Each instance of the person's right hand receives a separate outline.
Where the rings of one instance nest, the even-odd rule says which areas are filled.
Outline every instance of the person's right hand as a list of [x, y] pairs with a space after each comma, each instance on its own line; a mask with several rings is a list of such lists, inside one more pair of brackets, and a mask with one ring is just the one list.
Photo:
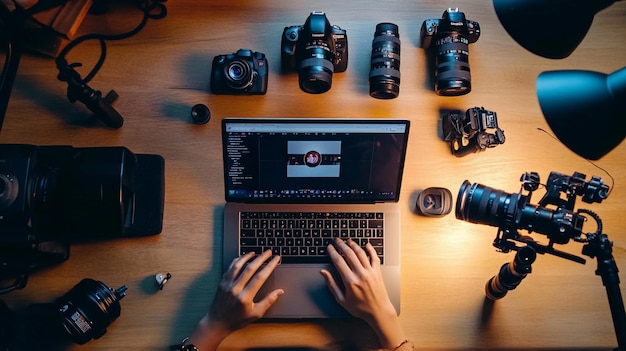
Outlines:
[[354, 316], [362, 319], [372, 327], [377, 334], [382, 347], [389, 349], [393, 349], [407, 340], [405, 335], [400, 325], [396, 311], [389, 298], [384, 283], [381, 270], [381, 262], [374, 248], [368, 243], [364, 250], [355, 242], [351, 240], [345, 241], [336, 238], [335, 243], [327, 247], [330, 258], [341, 278], [344, 289], [340, 286], [331, 273], [325, 269], [321, 271], [331, 291], [338, 303]]

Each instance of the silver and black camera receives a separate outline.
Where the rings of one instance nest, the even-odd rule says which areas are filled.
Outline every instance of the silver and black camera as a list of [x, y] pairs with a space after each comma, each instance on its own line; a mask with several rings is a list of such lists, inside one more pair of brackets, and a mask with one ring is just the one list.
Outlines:
[[421, 47], [428, 50], [431, 56], [435, 56], [435, 80], [434, 89], [438, 95], [447, 96], [457, 96], [466, 94], [471, 91], [471, 79], [469, 63], [469, 44], [477, 41], [480, 35], [480, 27], [477, 22], [466, 19], [465, 14], [457, 9], [447, 9], [443, 14], [441, 19], [428, 19], [423, 22], [420, 31]]
[[347, 69], [348, 59], [348, 45], [346, 31], [337, 26], [331, 25], [323, 11], [313, 11], [303, 25], [288, 26], [284, 30], [281, 42], [281, 57], [283, 70], [288, 71], [298, 70], [300, 88], [307, 93], [323, 93], [329, 90], [332, 84], [332, 73], [337, 72], [343, 72]]
[[268, 81], [268, 62], [264, 54], [247, 49], [240, 49], [235, 53], [215, 56], [212, 65], [211, 84], [210, 82], [211, 89], [214, 94], [237, 94], [262, 95], [266, 93]]

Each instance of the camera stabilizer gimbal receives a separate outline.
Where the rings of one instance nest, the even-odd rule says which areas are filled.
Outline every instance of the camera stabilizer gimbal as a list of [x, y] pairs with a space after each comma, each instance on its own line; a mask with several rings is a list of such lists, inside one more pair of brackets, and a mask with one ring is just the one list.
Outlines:
[[[550, 254], [583, 264], [587, 261], [583, 258], [554, 248], [554, 244], [566, 244], [570, 240], [583, 243], [582, 254], [597, 260], [596, 275], [600, 276], [605, 287], [609, 303], [619, 350], [626, 350], [626, 314], [619, 284], [618, 269], [612, 253], [613, 244], [603, 232], [602, 222], [598, 215], [591, 210], [583, 209], [574, 210], [577, 196], [581, 196], [582, 201], [586, 203], [599, 203], [609, 196], [609, 187], [603, 183], [601, 178], [594, 176], [586, 182], [586, 175], [576, 172], [572, 176], [551, 172], [545, 186], [546, 192], [537, 205], [530, 204], [532, 193], [540, 187], [539, 175], [534, 172], [523, 174], [521, 178], [522, 188], [517, 194], [511, 194], [475, 183], [471, 184], [466, 180], [460, 188], [456, 206], [456, 217], [465, 221], [499, 227], [493, 245], [501, 252], [517, 251], [513, 261], [504, 264], [497, 275], [491, 278], [486, 285], [486, 296], [492, 300], [502, 298], [508, 290], [513, 290], [530, 271], [537, 254]], [[519, 229], [545, 234], [549, 240], [547, 245], [539, 243], [527, 235], [520, 235]], [[588, 217], [595, 220], [597, 227], [595, 232], [584, 233], [581, 228]]]
[[451, 152], [457, 157], [461, 157], [473, 152], [483, 151], [488, 148], [492, 148], [505, 142], [505, 138], [504, 131], [498, 127], [497, 112], [487, 110], [483, 107], [473, 107], [464, 112], [460, 110], [445, 111], [441, 111], [441, 124], [443, 135], [443, 140], [450, 143]]

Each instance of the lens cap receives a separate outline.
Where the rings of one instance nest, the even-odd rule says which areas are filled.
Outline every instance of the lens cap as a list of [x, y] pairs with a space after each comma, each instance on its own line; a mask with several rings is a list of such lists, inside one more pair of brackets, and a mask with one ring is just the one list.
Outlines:
[[191, 111], [191, 115], [192, 119], [195, 124], [205, 124], [209, 121], [211, 117], [211, 113], [209, 109], [206, 105], [202, 104], [197, 104], [192, 107]]

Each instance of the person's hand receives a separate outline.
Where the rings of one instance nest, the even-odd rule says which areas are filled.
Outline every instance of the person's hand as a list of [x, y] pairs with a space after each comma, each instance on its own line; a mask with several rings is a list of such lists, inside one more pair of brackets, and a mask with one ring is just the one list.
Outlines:
[[214, 299], [209, 311], [209, 315], [212, 321], [220, 323], [231, 331], [238, 329], [262, 317], [265, 313], [283, 292], [283, 289], [277, 289], [264, 296], [260, 302], [252, 301], [269, 276], [273, 272], [280, 260], [280, 256], [275, 256], [265, 265], [259, 269], [271, 255], [271, 251], [268, 250], [247, 264], [254, 254], [249, 253], [234, 260], [224, 275], [221, 281]]
[[354, 316], [362, 319], [372, 327], [377, 334], [382, 347], [392, 349], [403, 343], [407, 339], [401, 327], [395, 310], [388, 296], [381, 272], [381, 262], [374, 248], [368, 243], [364, 249], [352, 240], [344, 241], [336, 239], [334, 243], [327, 248], [331, 261], [339, 274], [343, 284], [343, 289], [328, 270], [321, 271], [331, 291], [338, 303]]
[[259, 290], [280, 262], [280, 256], [275, 256], [268, 261], [271, 256], [271, 251], [265, 251], [253, 260], [254, 254], [249, 253], [233, 260], [228, 269], [224, 274], [208, 313], [200, 322], [189, 341], [200, 350], [214, 350], [228, 334], [253, 322], [262, 317], [265, 313], [284, 291], [280, 289], [273, 290], [256, 303], [254, 299]]

